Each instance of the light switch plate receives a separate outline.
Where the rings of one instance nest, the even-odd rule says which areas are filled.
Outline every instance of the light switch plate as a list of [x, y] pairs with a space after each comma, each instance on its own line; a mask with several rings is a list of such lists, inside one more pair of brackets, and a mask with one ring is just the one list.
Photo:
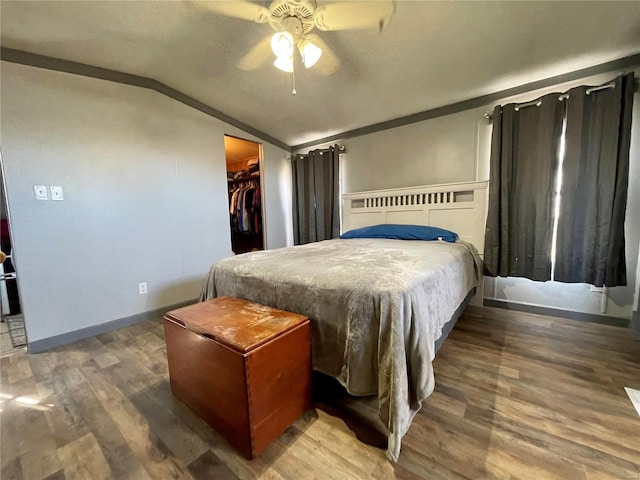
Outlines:
[[50, 186], [51, 194], [51, 200], [56, 200], [60, 201], [64, 200], [63, 191], [63, 190], [61, 186]]
[[48, 200], [48, 196], [47, 187], [43, 185], [35, 185], [33, 186], [34, 190], [35, 198], [37, 200]]

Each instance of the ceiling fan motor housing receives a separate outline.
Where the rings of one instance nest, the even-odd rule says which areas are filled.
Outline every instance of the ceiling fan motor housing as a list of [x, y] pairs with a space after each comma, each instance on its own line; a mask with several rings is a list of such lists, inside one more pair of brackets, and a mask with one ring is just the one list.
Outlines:
[[296, 40], [306, 33], [310, 32], [315, 26], [313, 16], [316, 6], [316, 2], [312, 0], [274, 0], [269, 7], [270, 15], [268, 22], [273, 29], [277, 31], [287, 31], [293, 35]]

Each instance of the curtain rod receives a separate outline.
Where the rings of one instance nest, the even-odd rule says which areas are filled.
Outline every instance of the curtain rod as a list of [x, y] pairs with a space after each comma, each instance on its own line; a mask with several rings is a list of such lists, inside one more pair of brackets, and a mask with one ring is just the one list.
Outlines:
[[542, 102], [539, 98], [538, 100], [536, 100], [524, 103], [518, 104], [515, 107], [515, 111], [519, 111], [520, 109], [532, 106], [536, 106], [536, 107], [540, 106]]
[[[338, 151], [340, 155], [342, 154], [346, 154], [347, 150], [345, 145], [339, 145], [338, 147]], [[289, 156], [288, 159], [289, 162], [291, 162], [292, 158], [295, 157], [301, 157], [305, 155], [306, 154], [302, 154], [298, 153], [297, 154]]]
[[[610, 83], [596, 87], [592, 87], [586, 90], [585, 94], [589, 95], [594, 92], [615, 88], [615, 82], [610, 82]], [[541, 106], [541, 102], [539, 99], [534, 101], [524, 103], [516, 105], [515, 110], [518, 111], [522, 108], [525, 108], [531, 106]], [[485, 119], [492, 120], [493, 117], [492, 112], [487, 111], [482, 114]], [[569, 98], [569, 94], [566, 93], [558, 97], [559, 102]], [[636, 84], [636, 91], [637, 89], [637, 82]]]
[[615, 83], [611, 81], [611, 83], [604, 85], [596, 87], [593, 87], [586, 90], [586, 95], [590, 95], [593, 92], [613, 88], [615, 87]]
[[[346, 146], [344, 145], [340, 145], [339, 144], [338, 149], [339, 154], [343, 154], [347, 152]], [[293, 156], [301, 156], [306, 154], [302, 154], [298, 153]]]

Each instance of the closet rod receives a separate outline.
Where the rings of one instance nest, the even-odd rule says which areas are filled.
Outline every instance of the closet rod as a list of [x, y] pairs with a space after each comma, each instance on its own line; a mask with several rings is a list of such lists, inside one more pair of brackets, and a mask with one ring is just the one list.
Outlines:
[[256, 177], [248, 177], [236, 179], [228, 180], [228, 185], [233, 185], [241, 183], [245, 183], [253, 181], [259, 183], [260, 181], [260, 177], [258, 176], [254, 176]]

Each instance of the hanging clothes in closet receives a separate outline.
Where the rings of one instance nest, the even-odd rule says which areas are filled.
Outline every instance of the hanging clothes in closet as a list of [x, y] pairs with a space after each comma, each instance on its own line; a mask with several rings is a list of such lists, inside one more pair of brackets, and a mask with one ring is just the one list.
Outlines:
[[245, 180], [239, 183], [232, 184], [230, 188], [230, 204], [231, 228], [233, 233], [242, 233], [250, 235], [262, 235], [261, 226], [261, 195], [259, 182], [255, 180]]

